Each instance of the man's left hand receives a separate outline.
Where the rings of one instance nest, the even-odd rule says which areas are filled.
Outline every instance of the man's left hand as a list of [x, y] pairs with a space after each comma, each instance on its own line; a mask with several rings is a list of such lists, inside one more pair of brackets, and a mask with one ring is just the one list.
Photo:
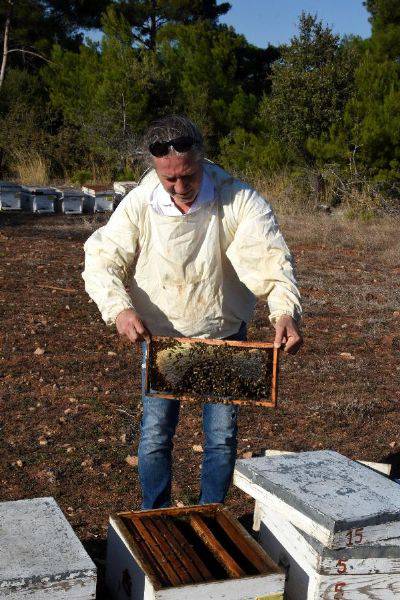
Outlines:
[[299, 349], [303, 343], [303, 339], [299, 329], [299, 327], [295, 320], [290, 315], [283, 315], [276, 321], [275, 328], [276, 332], [274, 342], [274, 347], [279, 348], [283, 346], [283, 350], [291, 354], [295, 354]]

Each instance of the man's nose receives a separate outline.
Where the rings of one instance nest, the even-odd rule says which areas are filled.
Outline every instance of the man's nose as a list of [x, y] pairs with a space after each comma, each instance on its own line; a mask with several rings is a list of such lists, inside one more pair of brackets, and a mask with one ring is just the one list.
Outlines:
[[188, 190], [188, 186], [186, 182], [180, 179], [177, 179], [174, 186], [175, 192], [175, 193], [179, 194], [183, 194], [184, 193]]

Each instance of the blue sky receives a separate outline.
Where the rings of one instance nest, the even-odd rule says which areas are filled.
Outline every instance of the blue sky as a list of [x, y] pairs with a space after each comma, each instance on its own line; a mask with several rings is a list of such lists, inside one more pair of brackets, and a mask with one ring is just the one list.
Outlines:
[[[277, 45], [288, 42], [292, 36], [296, 34], [299, 15], [303, 10], [317, 15], [319, 19], [331, 27], [335, 33], [342, 35], [351, 34], [358, 35], [364, 38], [370, 36], [370, 25], [368, 21], [369, 14], [364, 7], [361, 0], [228, 0], [232, 6], [231, 10], [221, 18], [220, 22], [233, 26], [237, 32], [244, 35], [249, 42], [257, 46], [265, 48], [268, 44]], [[96, 30], [86, 34], [93, 40], [99, 41], [101, 37], [101, 32]], [[224, 0], [218, 0], [219, 4]]]
[[369, 14], [363, 5], [361, 0], [229, 0], [233, 8], [219, 21], [234, 27], [237, 32], [243, 34], [249, 42], [261, 47], [265, 47], [270, 43], [274, 45], [288, 42], [295, 33], [299, 15], [303, 10], [313, 14], [317, 13], [318, 17], [340, 35], [353, 34], [368, 38], [370, 34], [370, 26], [368, 20]]

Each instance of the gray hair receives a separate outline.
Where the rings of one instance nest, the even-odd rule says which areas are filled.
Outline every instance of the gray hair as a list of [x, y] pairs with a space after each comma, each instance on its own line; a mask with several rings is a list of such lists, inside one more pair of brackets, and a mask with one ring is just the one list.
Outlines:
[[[189, 151], [196, 161], [201, 161], [204, 157], [205, 151], [203, 135], [199, 129], [191, 120], [184, 116], [180, 115], [171, 115], [159, 119], [151, 123], [144, 137], [143, 144], [143, 156], [148, 164], [152, 164], [153, 157], [149, 150], [149, 145], [155, 142], [165, 142], [179, 137], [188, 136], [194, 139], [194, 145]], [[180, 156], [185, 153], [180, 153], [171, 147], [168, 154]]]

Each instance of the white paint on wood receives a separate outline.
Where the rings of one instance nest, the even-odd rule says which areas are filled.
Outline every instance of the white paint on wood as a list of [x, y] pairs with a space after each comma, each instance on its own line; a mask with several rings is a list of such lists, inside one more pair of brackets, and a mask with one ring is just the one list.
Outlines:
[[112, 600], [162, 600], [254, 600], [258, 596], [272, 595], [272, 600], [277, 596], [283, 599], [285, 577], [284, 573], [262, 575], [197, 584], [179, 586], [156, 590], [144, 570], [145, 566], [141, 567], [133, 548], [125, 537], [124, 531], [118, 527], [118, 522], [111, 517], [109, 528], [107, 550], [106, 581]]
[[55, 501], [52, 497], [0, 503], [0, 599], [4, 598], [38, 600], [44, 598], [51, 600], [88, 600], [95, 597], [96, 579], [96, 568]]
[[284, 518], [294, 524], [302, 530], [305, 531], [326, 545], [331, 542], [331, 536], [330, 532], [327, 528], [323, 527], [299, 511], [289, 506], [281, 500], [268, 492], [263, 488], [252, 482], [246, 477], [235, 470], [233, 480], [234, 485], [261, 503], [270, 507], [277, 512]]
[[254, 600], [256, 596], [269, 596], [282, 595], [284, 590], [284, 574], [274, 574], [272, 575], [260, 575], [255, 577], [251, 577], [198, 584], [187, 586], [181, 586], [157, 591], [154, 596], [154, 600], [187, 600], [192, 597], [195, 600]]
[[269, 530], [290, 553], [307, 573], [311, 569], [321, 574], [328, 575], [343, 574], [344, 577], [356, 574], [393, 573], [400, 573], [400, 544], [398, 539], [396, 545], [389, 546], [373, 545], [334, 550], [325, 547], [300, 531], [289, 522], [284, 520], [276, 513], [270, 509], [257, 503], [258, 511], [265, 530]]
[[[368, 461], [360, 460], [355, 460], [360, 464], [362, 464], [380, 473], [389, 477], [391, 473], [392, 465], [385, 463], [380, 463]], [[295, 452], [270, 449], [267, 449], [264, 454], [264, 455], [268, 457], [298, 454]]]
[[327, 577], [321, 575], [315, 578], [310, 578], [307, 600], [325, 600], [339, 598], [342, 600], [398, 600], [400, 596], [400, 576], [397, 574], [384, 574], [382, 575], [369, 575], [359, 576], [353, 575], [344, 580], [340, 577], [329, 576]]
[[334, 548], [344, 547], [352, 543], [352, 537], [359, 544], [369, 544], [381, 540], [400, 537], [400, 495], [397, 485], [381, 475], [334, 452], [328, 451], [320, 451], [270, 457], [259, 457], [237, 461], [235, 471], [234, 482], [249, 495], [271, 507], [295, 525], [327, 546]]
[[288, 567], [288, 576], [285, 588], [286, 600], [347, 600], [388, 599], [400, 598], [400, 573], [359, 574], [346, 575], [342, 573], [328, 575], [317, 573], [298, 551], [291, 544], [286, 548], [282, 542], [277, 539], [270, 529], [266, 527], [263, 520], [260, 531], [260, 542], [274, 560]]

